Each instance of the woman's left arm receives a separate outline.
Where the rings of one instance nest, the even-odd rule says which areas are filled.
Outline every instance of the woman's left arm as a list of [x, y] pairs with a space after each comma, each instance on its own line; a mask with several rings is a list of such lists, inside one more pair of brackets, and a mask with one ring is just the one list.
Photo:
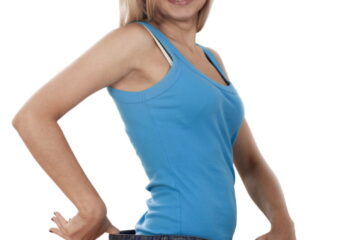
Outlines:
[[271, 231], [257, 238], [257, 240], [263, 240], [267, 239], [272, 240], [296, 240], [294, 225], [293, 221], [289, 215], [284, 196], [277, 178], [276, 177], [268, 165], [259, 151], [251, 132], [246, 119], [244, 121], [240, 129], [235, 143], [233, 148], [234, 160], [234, 164], [251, 198], [269, 220], [271, 224]]
[[[283, 194], [278, 181], [274, 174], [260, 153], [250, 130], [246, 119], [244, 119], [233, 148], [234, 160], [234, 164], [250, 196], [255, 203], [261, 210], [269, 220], [271, 224], [271, 231], [257, 238], [256, 240], [296, 240], [295, 234], [294, 223], [289, 214], [285, 202]], [[223, 69], [226, 75], [228, 75], [221, 57], [216, 50], [208, 47], [208, 48], [213, 54]]]

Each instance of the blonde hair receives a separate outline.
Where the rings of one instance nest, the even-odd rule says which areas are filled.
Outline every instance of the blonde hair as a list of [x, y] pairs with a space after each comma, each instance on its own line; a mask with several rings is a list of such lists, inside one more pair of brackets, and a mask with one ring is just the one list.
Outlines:
[[[155, 1], [159, 0], [119, 0], [120, 8], [120, 26], [123, 26], [131, 22], [136, 21], [150, 21], [154, 18], [155, 12]], [[201, 9], [198, 14], [198, 18], [196, 28], [196, 32], [199, 32], [203, 27], [206, 21], [212, 5], [212, 0], [206, 0], [205, 5]]]

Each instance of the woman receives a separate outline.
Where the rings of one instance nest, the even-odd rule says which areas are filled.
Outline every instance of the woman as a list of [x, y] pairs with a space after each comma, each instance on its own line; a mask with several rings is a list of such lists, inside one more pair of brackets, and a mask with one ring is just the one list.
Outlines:
[[[95, 239], [104, 233], [109, 233], [109, 239], [187, 239], [232, 240], [236, 225], [236, 205], [234, 187], [235, 178], [233, 164], [237, 169], [251, 197], [271, 222], [271, 231], [256, 239], [283, 240], [295, 240], [293, 221], [289, 216], [279, 184], [258, 150], [244, 116], [244, 106], [232, 82], [228, 77], [221, 59], [216, 51], [195, 42], [196, 33], [202, 29], [212, 4], [211, 0], [139, 0], [121, 1], [122, 16], [121, 27], [111, 31], [88, 51], [44, 86], [27, 102], [14, 118], [13, 124], [40, 165], [77, 207], [79, 213], [68, 221], [57, 211], [52, 219], [58, 226], [49, 230], [65, 239]], [[133, 229], [121, 230], [114, 226], [107, 217], [105, 204], [80, 167], [57, 123], [62, 116], [89, 95], [106, 87], [114, 101], [124, 122], [126, 131], [142, 162], [150, 182], [146, 188], [153, 196], [147, 201], [148, 209], [140, 218]]]

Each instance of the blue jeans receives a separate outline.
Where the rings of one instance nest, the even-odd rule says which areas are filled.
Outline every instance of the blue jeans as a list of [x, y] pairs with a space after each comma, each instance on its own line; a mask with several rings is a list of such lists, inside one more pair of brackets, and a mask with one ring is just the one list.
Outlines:
[[135, 229], [130, 229], [128, 230], [122, 230], [117, 234], [109, 234], [109, 240], [207, 240], [209, 239], [192, 236], [182, 235], [172, 235], [168, 234], [152, 235], [136, 235], [136, 233]]

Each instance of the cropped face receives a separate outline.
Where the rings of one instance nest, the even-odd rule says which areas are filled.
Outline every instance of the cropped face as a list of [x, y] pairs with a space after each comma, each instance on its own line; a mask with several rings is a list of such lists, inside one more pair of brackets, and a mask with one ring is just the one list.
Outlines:
[[183, 21], [192, 19], [193, 17], [197, 17], [197, 14], [199, 10], [203, 7], [207, 0], [155, 0], [156, 2], [156, 10], [161, 17], [164, 18], [171, 19], [179, 21]]

